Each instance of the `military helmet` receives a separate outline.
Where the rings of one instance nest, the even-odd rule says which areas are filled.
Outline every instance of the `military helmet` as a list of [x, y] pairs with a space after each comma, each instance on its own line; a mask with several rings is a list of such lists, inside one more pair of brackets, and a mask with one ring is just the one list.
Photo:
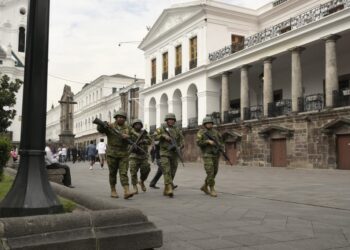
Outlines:
[[164, 121], [165, 120], [166, 121], [170, 119], [172, 119], [176, 121], [176, 117], [174, 113], [170, 113], [166, 114]]
[[119, 110], [114, 114], [114, 118], [117, 118], [119, 116], [124, 117], [126, 120], [127, 116], [126, 112], [122, 111], [123, 110]]
[[208, 123], [214, 123], [213, 119], [210, 117], [205, 117], [203, 120], [202, 125], [204, 125]]
[[141, 120], [139, 119], [134, 119], [131, 125], [132, 125], [132, 128], [136, 123], [140, 123], [142, 126], [143, 128], [143, 124]]

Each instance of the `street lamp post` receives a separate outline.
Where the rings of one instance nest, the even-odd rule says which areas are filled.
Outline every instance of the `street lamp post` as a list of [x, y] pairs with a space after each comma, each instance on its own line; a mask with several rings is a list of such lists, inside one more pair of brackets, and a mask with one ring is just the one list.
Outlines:
[[26, 216], [44, 214], [50, 214], [63, 212], [63, 209], [52, 189], [48, 181], [44, 158], [46, 120], [47, 82], [48, 56], [49, 24], [49, 20], [50, 0], [30, 0], [25, 64], [23, 99], [22, 124], [20, 148], [20, 164], [16, 178], [9, 192], [0, 205], [0, 217], [5, 217]]

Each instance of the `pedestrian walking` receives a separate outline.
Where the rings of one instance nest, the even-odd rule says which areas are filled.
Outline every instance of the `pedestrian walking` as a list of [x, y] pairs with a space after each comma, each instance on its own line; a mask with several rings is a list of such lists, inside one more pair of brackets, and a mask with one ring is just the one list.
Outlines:
[[155, 175], [151, 181], [149, 186], [152, 188], [157, 189], [159, 189], [158, 185], [157, 187], [156, 185], [158, 181], [162, 175], [161, 165], [160, 160], [160, 150], [159, 141], [154, 141], [152, 145], [151, 152], [150, 151], [151, 157], [151, 162], [153, 163], [155, 162], [157, 167], [157, 171]]
[[64, 164], [67, 160], [67, 149], [65, 145], [64, 144], [61, 151], [62, 153], [61, 152], [62, 161]]
[[[207, 175], [203, 185], [200, 189], [205, 193], [213, 197], [218, 197], [215, 188], [215, 178], [218, 172], [219, 165], [220, 151], [224, 146], [219, 132], [215, 129], [213, 127], [214, 122], [213, 122], [212, 118], [208, 117], [203, 119], [202, 126], [203, 124], [203, 128], [198, 131], [196, 141], [201, 150], [204, 164], [204, 168]], [[208, 188], [209, 185], [210, 191]]]
[[100, 141], [97, 146], [98, 155], [101, 167], [102, 168], [104, 167], [104, 163], [106, 159], [106, 144], [104, 143], [104, 139], [102, 138], [101, 137]]
[[93, 170], [93, 166], [95, 162], [96, 148], [96, 147], [93, 142], [94, 141], [90, 141], [90, 144], [87, 146], [86, 153], [87, 156], [89, 161], [90, 161], [90, 168], [88, 169]]

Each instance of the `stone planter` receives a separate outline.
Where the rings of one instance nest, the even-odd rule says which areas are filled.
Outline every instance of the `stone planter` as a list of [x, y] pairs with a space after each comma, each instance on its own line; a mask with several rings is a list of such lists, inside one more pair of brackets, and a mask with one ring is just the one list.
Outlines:
[[[0, 249], [43, 250], [102, 250], [123, 249], [127, 250], [152, 249], [162, 246], [162, 232], [156, 228], [154, 224], [148, 221], [147, 217], [139, 210], [117, 206], [114, 202], [94, 198], [77, 192], [71, 189], [55, 183], [51, 183], [56, 194], [75, 202], [80, 206], [86, 208], [86, 211], [62, 214], [10, 218], [0, 218]], [[17, 172], [11, 169], [6, 169], [7, 173], [14, 175]]]

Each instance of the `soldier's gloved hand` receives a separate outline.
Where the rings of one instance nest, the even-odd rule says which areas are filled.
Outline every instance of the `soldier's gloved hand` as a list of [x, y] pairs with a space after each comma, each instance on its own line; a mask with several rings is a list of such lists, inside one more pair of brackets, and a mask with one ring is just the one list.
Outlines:
[[126, 134], [122, 134], [122, 138], [125, 139], [129, 139], [130, 137], [130, 136]]
[[210, 140], [206, 140], [206, 143], [210, 145], [215, 145], [214, 141]]
[[171, 140], [170, 136], [166, 135], [163, 135], [163, 138], [168, 141], [172, 141]]

